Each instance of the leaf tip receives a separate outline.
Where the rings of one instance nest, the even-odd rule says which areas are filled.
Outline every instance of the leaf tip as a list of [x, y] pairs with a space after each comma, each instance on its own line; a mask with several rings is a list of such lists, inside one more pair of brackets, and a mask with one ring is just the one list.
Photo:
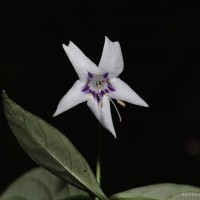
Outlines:
[[2, 90], [2, 97], [3, 99], [8, 98], [7, 94], [5, 90]]
[[2, 94], [3, 106], [7, 105], [5, 104], [10, 104], [11, 101], [12, 103], [12, 101], [8, 96], [5, 90], [2, 90]]
[[3, 105], [4, 107], [7, 101], [8, 103], [9, 98], [5, 90], [2, 90], [2, 95]]

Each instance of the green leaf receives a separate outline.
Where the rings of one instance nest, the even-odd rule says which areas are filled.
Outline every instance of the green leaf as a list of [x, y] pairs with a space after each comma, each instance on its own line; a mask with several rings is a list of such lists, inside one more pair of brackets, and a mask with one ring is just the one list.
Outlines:
[[113, 200], [191, 200], [197, 198], [195, 199], [200, 199], [200, 188], [188, 185], [181, 185], [175, 184], [168, 183], [164, 184], [158, 184], [141, 187], [133, 189], [116, 194], [113, 195], [108, 199]]
[[3, 99], [4, 111], [9, 124], [13, 132], [21, 146], [32, 159], [37, 163], [50, 171], [59, 177], [65, 180], [69, 183], [81, 189], [89, 191], [102, 200], [106, 200], [107, 198], [102, 191], [91, 169], [84, 158], [67, 138], [58, 130], [40, 118], [23, 109], [15, 103], [6, 95], [4, 90], [2, 94]]
[[59, 178], [54, 175], [46, 170], [42, 168], [35, 168], [26, 173], [19, 178], [10, 185], [2, 195], [1, 194], [0, 200], [60, 200], [64, 199], [69, 200], [74, 199], [80, 199], [80, 197], [84, 198], [86, 200], [91, 200], [88, 193], [85, 192], [71, 185], [67, 184]]
[[12, 197], [10, 197], [2, 200], [28, 200], [26, 199], [18, 196], [14, 196]]

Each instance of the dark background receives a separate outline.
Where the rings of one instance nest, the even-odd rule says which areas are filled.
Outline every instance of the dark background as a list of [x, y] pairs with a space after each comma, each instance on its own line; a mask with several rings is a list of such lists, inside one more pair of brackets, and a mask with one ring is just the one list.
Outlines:
[[[131, 188], [155, 183], [170, 182], [200, 186], [200, 125], [200, 11], [200, 5], [196, 3], [167, 3], [163, 1], [159, 3], [140, 1], [50, 1], [30, 1], [26, 3], [22, 1], [0, 1], [0, 90], [5, 89], [10, 97], [17, 103], [27, 110], [41, 117], [62, 131], [80, 151], [88, 161], [92, 168], [95, 169], [97, 128], [98, 122], [85, 103], [74, 108], [55, 118], [51, 117], [55, 110], [60, 99], [70, 88], [78, 78], [61, 45], [63, 43], [67, 44], [71, 40], [93, 61], [98, 64], [101, 56], [105, 34], [113, 41], [120, 41], [125, 64], [124, 72], [119, 76], [127, 83], [150, 105], [149, 109], [128, 104], [126, 109], [119, 107], [123, 119], [123, 123], [118, 123], [118, 117], [112, 106], [112, 115], [118, 138], [114, 139], [110, 133], [103, 129], [102, 137], [103, 141], [102, 170], [102, 187], [107, 195]], [[7, 124], [1, 106], [0, 111], [0, 150], [1, 154], [0, 173], [0, 193], [4, 190], [9, 183], [26, 171], [36, 165], [20, 147]]]

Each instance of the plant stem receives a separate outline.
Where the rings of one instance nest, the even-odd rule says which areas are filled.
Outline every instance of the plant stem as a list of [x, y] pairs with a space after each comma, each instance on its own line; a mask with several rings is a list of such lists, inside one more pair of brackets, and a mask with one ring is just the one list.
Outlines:
[[98, 124], [98, 131], [97, 135], [98, 133], [97, 140], [97, 154], [96, 169], [96, 178], [100, 186], [101, 182], [101, 126], [102, 125]]
[[[102, 125], [98, 124], [97, 137], [97, 154], [96, 169], [96, 177], [97, 181], [99, 184], [100, 186], [101, 182], [101, 126]], [[95, 199], [95, 200], [99, 200], [96, 196]]]

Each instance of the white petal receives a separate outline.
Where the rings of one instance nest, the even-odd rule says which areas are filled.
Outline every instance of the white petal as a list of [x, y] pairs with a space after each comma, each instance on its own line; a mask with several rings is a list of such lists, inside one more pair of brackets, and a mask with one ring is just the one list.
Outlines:
[[62, 45], [68, 57], [74, 68], [80, 79], [81, 80], [85, 81], [87, 79], [88, 73], [88, 72], [97, 74], [96, 73], [97, 71], [97, 66], [79, 49], [75, 44], [70, 41], [68, 46], [67, 46], [64, 44]]
[[116, 134], [114, 128], [112, 120], [110, 107], [110, 103], [109, 99], [105, 96], [103, 98], [103, 107], [101, 107], [93, 97], [90, 97], [90, 98], [87, 103], [87, 104], [96, 117], [105, 128], [113, 134], [116, 139]]
[[110, 81], [113, 86], [114, 86], [115, 90], [114, 92], [110, 92], [109, 95], [111, 98], [119, 100], [126, 101], [126, 102], [141, 106], [148, 107], [149, 107], [145, 101], [135, 92], [131, 89], [131, 87], [124, 82], [119, 78], [115, 78], [111, 80]]
[[105, 41], [102, 55], [98, 68], [98, 72], [101, 74], [109, 72], [109, 78], [111, 78], [118, 77], [121, 72], [123, 71], [124, 65], [123, 58], [120, 45], [119, 42], [111, 42], [105, 35]]
[[84, 85], [85, 84], [80, 81], [78, 81], [80, 80], [76, 81], [72, 87], [64, 96], [60, 101], [58, 105], [57, 109], [53, 116], [55, 117], [56, 116], [62, 113], [79, 104], [83, 102], [87, 101], [88, 97], [88, 95], [84, 94], [81, 90]]

